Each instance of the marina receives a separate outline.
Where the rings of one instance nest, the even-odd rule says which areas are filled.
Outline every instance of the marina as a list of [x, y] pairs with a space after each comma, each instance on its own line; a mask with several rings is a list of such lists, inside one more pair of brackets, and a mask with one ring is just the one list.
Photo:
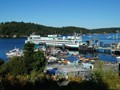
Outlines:
[[[117, 66], [118, 68], [118, 59], [119, 59], [115, 54], [115, 57], [111, 51], [113, 46], [108, 45], [107, 46], [105, 42], [101, 43], [103, 41], [97, 41], [101, 39], [91, 39], [93, 38], [92, 35], [89, 37], [84, 38], [84, 36], [81, 36], [77, 39], [75, 39], [74, 36], [70, 37], [69, 36], [65, 39], [63, 36], [62, 38], [64, 38], [63, 40], [59, 40], [58, 37], [54, 36], [55, 35], [50, 35], [49, 38], [47, 37], [42, 38], [42, 41], [40, 36], [40, 38], [38, 38], [38, 36], [34, 35], [32, 36], [36, 38], [34, 39], [30, 39], [30, 37], [22, 39], [22, 43], [21, 44], [23, 47], [24, 43], [30, 42], [28, 41], [35, 43], [35, 51], [42, 50], [40, 51], [44, 52], [47, 62], [45, 71], [44, 71], [45, 73], [53, 75], [58, 76], [62, 74], [63, 77], [65, 77], [69, 75], [76, 76], [81, 76], [85, 79], [87, 77], [88, 77], [90, 70], [94, 69], [94, 67], [97, 68], [93, 65], [95, 65], [97, 61], [103, 61], [105, 64], [105, 69], [108, 69], [108, 64], [111, 68], [112, 65], [115, 65], [114, 69], [116, 69]], [[8, 54], [7, 56], [8, 52], [6, 52], [7, 59], [14, 56], [21, 56], [22, 54], [18, 48], [13, 48], [8, 50], [9, 52], [9, 56]], [[69, 40], [65, 40], [69, 37], [74, 39]], [[19, 55], [16, 53], [20, 52], [20, 54]], [[12, 39], [13, 41], [18, 39]], [[17, 45], [14, 46], [18, 47]], [[22, 49], [22, 47], [19, 48]], [[14, 51], [16, 52], [11, 52]], [[11, 44], [13, 44], [12, 42]], [[69, 48], [68, 46], [69, 44]], [[44, 39], [46, 40], [43, 40]]]
[[[1, 47], [3, 48], [0, 48], [0, 54], [1, 52], [0, 57], [0, 58], [4, 59], [6, 62], [8, 59], [5, 54], [6, 53], [10, 50], [12, 50], [15, 46], [20, 49], [23, 49], [23, 47], [26, 39], [27, 41], [27, 38], [12, 38], [8, 39], [9, 38], [5, 39], [0, 39]], [[103, 44], [111, 44], [117, 42], [114, 40], [110, 40], [112, 39], [108, 40], [107, 38], [108, 34], [106, 35], [102, 34], [96, 35], [97, 34], [93, 35], [95, 34], [91, 35], [93, 37], [89, 37], [86, 35], [82, 35], [82, 41], [85, 42], [91, 39], [92, 38], [96, 38], [100, 41], [99, 42], [103, 42]], [[100, 58], [102, 60], [113, 62], [115, 61], [116, 63], [116, 56], [112, 55], [113, 54], [101, 53], [97, 52], [93, 54], [93, 56], [97, 53], [97, 54]], [[75, 53], [79, 53], [79, 51], [72, 50], [74, 51], [69, 50], [70, 54], [71, 52]], [[87, 54], [91, 55], [93, 52], [91, 52], [91, 54], [89, 52], [85, 52], [84, 55], [87, 56], [89, 55]], [[117, 41], [119, 42], [119, 37]], [[120, 36], [119, 34], [118, 37]], [[101, 43], [97, 43], [99, 44]]]
[[[90, 71], [97, 67], [94, 65], [98, 62], [103, 62], [104, 64], [103, 63], [104, 70], [109, 70], [111, 67], [113, 71], [118, 71], [118, 67], [119, 59], [116, 55], [114, 55], [113, 51], [117, 49], [115, 47], [116, 45], [118, 50], [119, 44], [113, 45], [112, 43], [110, 44], [103, 44], [103, 42], [101, 46], [101, 42], [96, 41], [89, 39], [87, 42], [81, 45], [82, 44], [65, 44], [64, 48], [59, 48], [54, 45], [50, 45], [46, 46], [45, 55], [47, 60], [47, 64], [44, 72], [47, 74], [51, 75], [55, 75], [53, 76], [61, 78], [66, 78], [70, 75], [75, 77], [80, 76], [84, 79], [88, 79], [85, 77], [89, 77], [90, 73]], [[71, 52], [71, 47], [74, 50], [72, 54]], [[39, 50], [39, 45], [38, 48]]]

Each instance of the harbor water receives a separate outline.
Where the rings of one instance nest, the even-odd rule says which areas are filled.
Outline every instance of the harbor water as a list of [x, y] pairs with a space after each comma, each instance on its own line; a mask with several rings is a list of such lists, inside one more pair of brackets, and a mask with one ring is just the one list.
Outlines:
[[[8, 59], [5, 54], [7, 52], [12, 49], [16, 47], [16, 48], [23, 49], [23, 48], [25, 41], [27, 38], [1, 38], [0, 41], [0, 58], [6, 61], [8, 61]], [[86, 41], [91, 39], [95, 39], [99, 41], [99, 42], [103, 42], [105, 44], [110, 44], [115, 43], [120, 41], [120, 34], [93, 34], [91, 35], [82, 35], [83, 42], [84, 41]], [[91, 53], [93, 54], [89, 53], [86, 53], [85, 56], [86, 57], [94, 56], [92, 57], [97, 56], [98, 56], [100, 60], [102, 60], [110, 62], [117, 62], [117, 61], [116, 57], [111, 54], [99, 53]], [[71, 51], [72, 54], [72, 52], [74, 53], [78, 53], [78, 51]]]
[[5, 54], [7, 52], [10, 50], [14, 49], [16, 46], [16, 48], [23, 49], [23, 48], [25, 41], [26, 38], [1, 38], [0, 41], [0, 58], [6, 61], [8, 61], [8, 59]]

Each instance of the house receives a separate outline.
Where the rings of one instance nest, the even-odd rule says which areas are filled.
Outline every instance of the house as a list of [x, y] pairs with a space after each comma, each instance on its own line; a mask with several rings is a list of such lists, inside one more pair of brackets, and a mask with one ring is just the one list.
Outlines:
[[94, 68], [93, 64], [89, 63], [82, 63], [81, 66], [82, 68], [89, 69], [93, 69]]
[[75, 77], [79, 76], [83, 77], [84, 76], [88, 76], [89, 74], [89, 70], [79, 67], [81, 66], [74, 68], [71, 64], [71, 67], [69, 64], [69, 66], [61, 68], [57, 70], [56, 69], [55, 75], [58, 76], [65, 78], [67, 76], [71, 76]]

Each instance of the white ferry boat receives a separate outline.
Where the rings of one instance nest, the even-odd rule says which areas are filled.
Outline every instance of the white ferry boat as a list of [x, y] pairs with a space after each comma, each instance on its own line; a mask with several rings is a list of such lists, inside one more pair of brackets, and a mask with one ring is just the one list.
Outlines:
[[45, 43], [47, 45], [56, 46], [60, 46], [61, 48], [62, 45], [69, 44], [77, 42], [82, 42], [82, 37], [80, 36], [75, 35], [73, 36], [65, 36], [53, 35], [49, 35], [46, 37], [42, 37], [39, 35], [30, 35], [27, 39], [26, 41], [25, 39], [25, 43], [30, 42], [35, 43], [33, 44], [38, 44]]

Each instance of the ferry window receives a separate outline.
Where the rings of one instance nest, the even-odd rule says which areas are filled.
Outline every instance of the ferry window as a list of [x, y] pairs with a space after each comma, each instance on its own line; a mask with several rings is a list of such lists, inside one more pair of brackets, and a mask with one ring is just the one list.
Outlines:
[[78, 43], [78, 41], [75, 41], [75, 43]]
[[40, 37], [34, 37], [34, 39], [40, 39]]

